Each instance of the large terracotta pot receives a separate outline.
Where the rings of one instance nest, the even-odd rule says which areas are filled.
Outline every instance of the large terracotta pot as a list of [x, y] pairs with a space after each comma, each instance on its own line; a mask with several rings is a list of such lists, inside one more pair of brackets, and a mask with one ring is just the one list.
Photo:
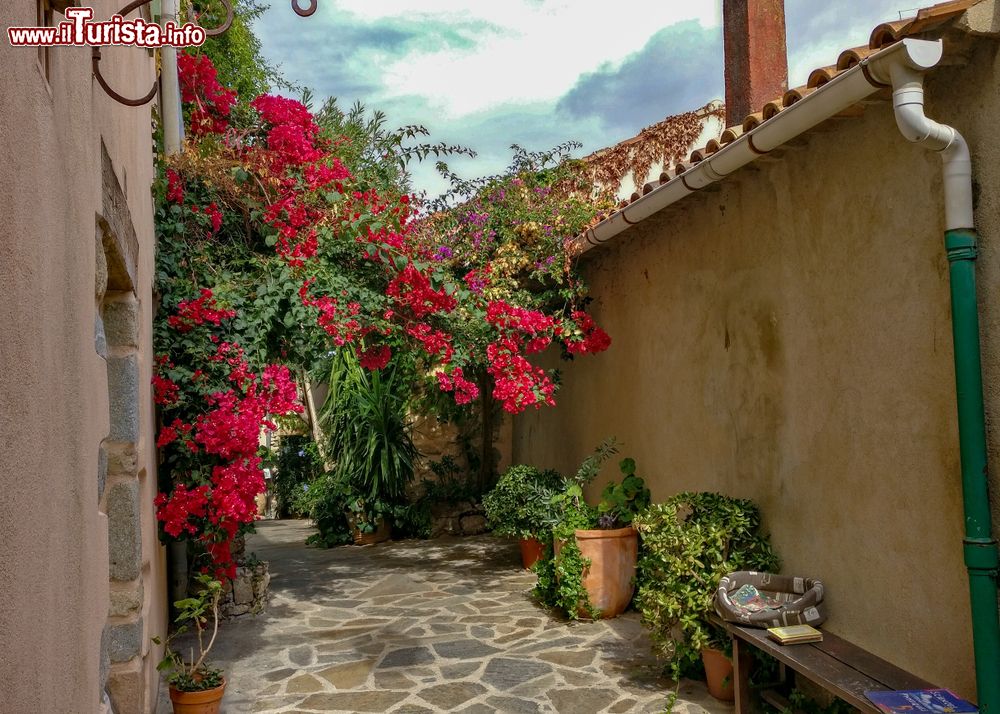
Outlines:
[[174, 714], [218, 714], [227, 681], [223, 680], [221, 685], [212, 689], [193, 692], [180, 691], [172, 686], [168, 687]]
[[[634, 590], [633, 580], [636, 572], [638, 545], [637, 531], [631, 526], [625, 528], [606, 530], [575, 530], [575, 536], [583, 558], [591, 561], [590, 566], [585, 569], [583, 576], [583, 584], [588, 593], [591, 605], [599, 611], [601, 619], [610, 619], [622, 613], [630, 603]], [[590, 618], [585, 608], [580, 608], [579, 613], [580, 617]], [[563, 544], [557, 541], [555, 545], [555, 554], [559, 553]]]
[[702, 648], [701, 653], [703, 664], [705, 669], [708, 689], [710, 694], [717, 699], [729, 702], [734, 701], [735, 695], [733, 685], [733, 668], [731, 660], [721, 651], [713, 648]]
[[522, 538], [519, 542], [522, 564], [525, 569], [529, 569], [542, 557], [544, 550], [544, 544], [535, 538]]

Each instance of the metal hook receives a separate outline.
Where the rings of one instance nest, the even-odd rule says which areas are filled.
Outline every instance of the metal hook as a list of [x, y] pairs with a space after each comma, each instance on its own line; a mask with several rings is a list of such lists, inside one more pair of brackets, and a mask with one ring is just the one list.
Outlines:
[[219, 0], [226, 6], [227, 15], [226, 20], [218, 27], [210, 29], [205, 28], [206, 36], [215, 36], [220, 35], [229, 29], [234, 19], [234, 11], [230, 0]]
[[309, 0], [309, 4], [307, 8], [304, 9], [300, 7], [299, 0], [291, 0], [291, 6], [295, 13], [302, 17], [306, 17], [310, 16], [316, 12], [318, 5], [318, 0]]
[[158, 82], [155, 80], [149, 92], [144, 97], [137, 99], [129, 99], [122, 96], [112, 89], [103, 77], [101, 73], [99, 64], [101, 57], [101, 51], [99, 46], [92, 47], [92, 71], [99, 84], [110, 97], [116, 101], [124, 105], [134, 107], [142, 106], [150, 102], [156, 95], [158, 88]]

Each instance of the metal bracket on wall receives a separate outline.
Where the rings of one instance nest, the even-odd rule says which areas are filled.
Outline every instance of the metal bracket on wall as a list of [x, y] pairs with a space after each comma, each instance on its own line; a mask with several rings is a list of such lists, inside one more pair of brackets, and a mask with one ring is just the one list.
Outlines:
[[[130, 99], [123, 96], [110, 87], [100, 70], [101, 46], [94, 46], [92, 50], [92, 73], [106, 94], [120, 104], [136, 107], [144, 105], [151, 101], [156, 96], [158, 85], [158, 79], [154, 81], [153, 85], [146, 95], [137, 99]], [[221, 35], [229, 29], [234, 19], [234, 10], [230, 0], [220, 0], [226, 9], [226, 18], [222, 24], [214, 28], [205, 28], [206, 35], [211, 37]], [[299, 4], [300, 0], [290, 0], [292, 8], [299, 16], [308, 17], [316, 12], [318, 5], [318, 0], [308, 0], [308, 7], [302, 8]], [[151, 0], [134, 0], [119, 11], [117, 15], [124, 17], [135, 10], [153, 1]], [[64, 0], [70, 4], [75, 4], [77, 0]]]

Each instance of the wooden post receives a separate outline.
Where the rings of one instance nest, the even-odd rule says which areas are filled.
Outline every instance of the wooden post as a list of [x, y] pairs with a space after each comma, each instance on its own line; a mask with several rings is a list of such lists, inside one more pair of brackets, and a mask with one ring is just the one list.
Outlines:
[[749, 714], [751, 710], [751, 703], [749, 685], [749, 675], [752, 664], [752, 659], [748, 645], [732, 635], [732, 648], [733, 652], [735, 709], [736, 714]]

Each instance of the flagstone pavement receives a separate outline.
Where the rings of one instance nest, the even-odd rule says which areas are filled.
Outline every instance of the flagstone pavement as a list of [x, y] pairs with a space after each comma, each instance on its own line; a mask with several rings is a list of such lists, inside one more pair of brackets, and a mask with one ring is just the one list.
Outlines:
[[[271, 563], [271, 595], [265, 613], [224, 623], [213, 651], [215, 664], [224, 667], [228, 681], [222, 714], [266, 712], [366, 712], [418, 714], [438, 712], [587, 714], [665, 711], [673, 684], [663, 677], [649, 650], [648, 639], [634, 612], [609, 621], [570, 623], [555, 619], [529, 597], [535, 575], [521, 569], [516, 545], [491, 536], [391, 542], [369, 546], [346, 546], [325, 550], [302, 545], [312, 529], [308, 521], [260, 521], [257, 534], [248, 539], [248, 550]], [[733, 707], [713, 700], [700, 682], [682, 681], [672, 710], [684, 714], [729, 714]], [[170, 707], [162, 685], [159, 713], [169, 714]]]

